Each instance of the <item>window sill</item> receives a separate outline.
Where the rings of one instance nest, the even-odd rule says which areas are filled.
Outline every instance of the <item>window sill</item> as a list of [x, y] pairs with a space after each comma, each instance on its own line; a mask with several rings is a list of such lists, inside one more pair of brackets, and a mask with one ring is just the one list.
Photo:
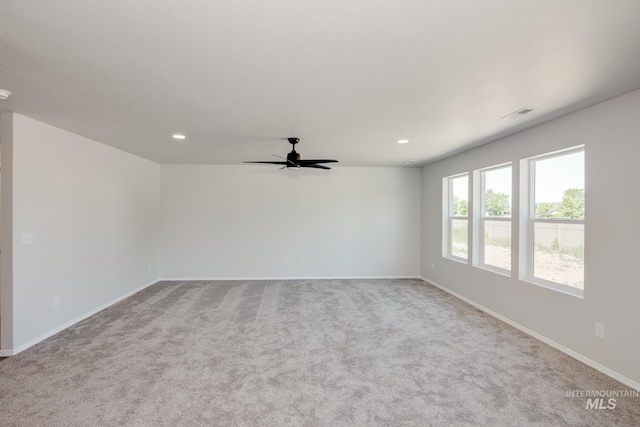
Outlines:
[[481, 265], [475, 265], [474, 267], [493, 273], [504, 276], [509, 278], [512, 277], [511, 271], [502, 269], [488, 265], [484, 264], [479, 264]]
[[551, 290], [557, 292], [564, 294], [582, 299], [584, 299], [584, 290], [576, 288], [572, 288], [567, 286], [554, 284], [552, 283], [535, 279], [528, 278], [526, 279], [521, 279], [521, 281]]
[[449, 255], [443, 255], [443, 258], [449, 260], [454, 261], [461, 264], [468, 265], [469, 265], [469, 263], [468, 259], [466, 259]]

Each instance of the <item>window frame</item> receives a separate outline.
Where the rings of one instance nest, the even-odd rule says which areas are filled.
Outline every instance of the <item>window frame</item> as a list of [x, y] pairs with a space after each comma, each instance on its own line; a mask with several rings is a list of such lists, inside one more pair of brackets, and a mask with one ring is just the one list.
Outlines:
[[[470, 218], [471, 214], [472, 202], [470, 195], [471, 179], [471, 175], [468, 171], [454, 175], [448, 176], [443, 178], [443, 207], [447, 206], [443, 211], [443, 246], [442, 257], [469, 265], [471, 258], [471, 244], [470, 239], [471, 223]], [[451, 215], [454, 210], [453, 199], [453, 180], [457, 179], [463, 177], [467, 177], [467, 216], [457, 215]], [[466, 220], [467, 224], [467, 257], [465, 258], [453, 254], [453, 220]]]
[[[521, 175], [527, 181], [520, 188], [526, 190], [526, 197], [521, 197], [521, 211], [525, 212], [524, 223], [526, 239], [521, 239], [520, 256], [521, 265], [526, 268], [520, 268], [520, 280], [584, 299], [585, 277], [583, 270], [583, 289], [552, 281], [535, 276], [535, 227], [537, 223], [572, 224], [581, 224], [586, 237], [585, 218], [580, 219], [568, 218], [535, 218], [535, 187], [536, 171], [535, 162], [564, 156], [582, 152], [586, 154], [585, 144], [536, 156], [521, 160], [521, 170], [527, 170]], [[585, 216], [586, 218], [586, 196], [585, 198]], [[585, 194], [586, 192], [586, 181], [585, 183]]]
[[[481, 268], [510, 277], [512, 276], [514, 252], [514, 226], [513, 222], [514, 216], [514, 199], [513, 190], [514, 168], [512, 162], [508, 162], [492, 166], [475, 171], [475, 181], [478, 182], [478, 188], [477, 197], [479, 201], [477, 204], [477, 231], [475, 240], [477, 241], [477, 248], [475, 252], [477, 255], [474, 266]], [[486, 173], [506, 168], [511, 168], [510, 180], [509, 184], [511, 188], [510, 201], [510, 217], [504, 217], [486, 216]], [[501, 268], [494, 265], [485, 263], [485, 225], [486, 221], [508, 222], [510, 225], [510, 269], [505, 269]]]

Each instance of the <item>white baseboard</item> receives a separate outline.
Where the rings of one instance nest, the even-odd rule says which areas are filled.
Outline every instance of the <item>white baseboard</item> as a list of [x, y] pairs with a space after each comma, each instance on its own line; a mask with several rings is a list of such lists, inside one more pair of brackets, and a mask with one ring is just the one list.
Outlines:
[[121, 296], [86, 313], [62, 325], [51, 330], [40, 336], [29, 341], [28, 342], [13, 349], [4, 350], [0, 350], [0, 357], [6, 357], [13, 356], [33, 346], [58, 333], [91, 316], [125, 299], [158, 282], [155, 278], [154, 280]]
[[570, 349], [509, 319], [463, 296], [428, 278], [421, 276], [421, 279], [430, 284], [481, 310], [486, 313], [502, 321], [552, 347], [585, 364], [633, 389], [640, 391], [640, 383], [624, 376], [590, 359], [585, 356]]
[[158, 279], [158, 281], [240, 281], [263, 280], [309, 280], [356, 279], [369, 279], [373, 280], [378, 279], [418, 279], [423, 280], [422, 276], [416, 275], [411, 276], [320, 276], [305, 276], [269, 277], [166, 277]]

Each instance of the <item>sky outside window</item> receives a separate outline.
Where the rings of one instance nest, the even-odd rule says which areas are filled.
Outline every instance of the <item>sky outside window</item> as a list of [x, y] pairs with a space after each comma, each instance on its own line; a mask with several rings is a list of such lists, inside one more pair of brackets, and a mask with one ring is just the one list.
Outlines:
[[574, 153], [537, 161], [535, 163], [535, 203], [558, 203], [562, 202], [564, 191], [571, 188], [584, 189], [585, 185], [584, 179], [585, 175], [584, 168], [584, 151]]

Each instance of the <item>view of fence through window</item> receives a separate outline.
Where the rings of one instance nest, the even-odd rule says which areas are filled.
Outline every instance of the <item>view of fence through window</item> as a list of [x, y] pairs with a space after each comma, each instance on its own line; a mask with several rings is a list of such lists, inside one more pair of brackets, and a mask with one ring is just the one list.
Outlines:
[[450, 193], [450, 241], [451, 247], [450, 254], [458, 258], [468, 259], [468, 217], [469, 213], [468, 200], [468, 175], [464, 175], [449, 179]]
[[511, 236], [512, 228], [511, 223], [512, 166], [506, 166], [483, 171], [481, 180], [483, 196], [481, 219], [481, 230], [483, 231], [482, 262], [486, 265], [509, 271], [511, 270]]
[[584, 289], [584, 218], [585, 214], [584, 151], [580, 150], [556, 156], [533, 160], [534, 174], [534, 195], [533, 206], [535, 211], [532, 223], [533, 245], [533, 277], [580, 289]]

